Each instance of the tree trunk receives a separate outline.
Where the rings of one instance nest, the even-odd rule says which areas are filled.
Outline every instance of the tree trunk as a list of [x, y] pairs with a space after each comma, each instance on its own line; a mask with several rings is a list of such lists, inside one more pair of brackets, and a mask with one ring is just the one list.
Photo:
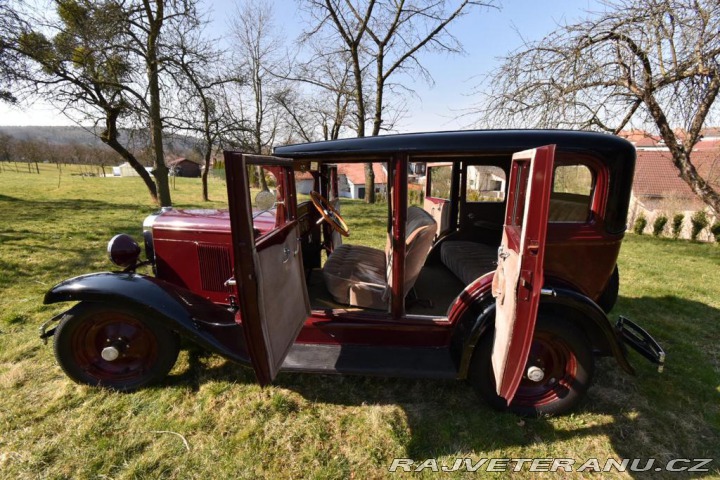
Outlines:
[[376, 202], [375, 187], [373, 165], [372, 163], [365, 163], [364, 167], [365, 173], [365, 202], [370, 204], [374, 204]]
[[[678, 170], [680, 178], [688, 184], [693, 191], [705, 203], [713, 209], [716, 213], [720, 213], [720, 196], [705, 179], [700, 176], [691, 161], [690, 157], [693, 145], [681, 145], [662, 108], [650, 91], [643, 98], [655, 122], [666, 145], [672, 156], [673, 163]], [[713, 103], [720, 87], [720, 81], [713, 79], [712, 84], [714, 88], [705, 100], [709, 106]], [[702, 122], [699, 122], [689, 134], [693, 134], [693, 139], [698, 138]]]
[[[158, 204], [158, 197], [157, 188], [151, 176], [140, 162], [122, 145], [117, 141], [117, 119], [121, 110], [105, 107], [106, 120], [105, 118], [106, 128], [100, 136], [101, 141], [107, 145], [120, 155], [124, 160], [128, 162], [143, 180], [154, 202]], [[58, 161], [58, 168], [60, 168], [60, 164]]]
[[[365, 108], [364, 99], [362, 91], [362, 75], [359, 67], [359, 63], [354, 62], [355, 70], [354, 74], [356, 85], [356, 92], [357, 111], [356, 115], [357, 123], [357, 137], [361, 138], [365, 136]], [[372, 204], [376, 202], [374, 177], [374, 173], [372, 163], [365, 163], [364, 167], [365, 173], [365, 203]]]
[[698, 195], [702, 201], [713, 209], [716, 214], [720, 212], [720, 196], [703, 177], [700, 176], [694, 166], [691, 162], [689, 156], [685, 151], [677, 155], [673, 154], [673, 162], [680, 173], [680, 177], [690, 186], [694, 193]]
[[159, 69], [157, 55], [157, 43], [164, 16], [163, 0], [156, 0], [155, 4], [157, 9], [153, 18], [152, 11], [146, 3], [150, 28], [147, 43], [147, 67], [148, 87], [150, 99], [150, 113], [149, 118], [151, 138], [155, 166], [154, 174], [161, 207], [168, 207], [172, 205], [168, 179], [168, 168], [164, 160], [164, 154], [162, 128], [162, 120], [160, 106]]
[[212, 153], [212, 143], [206, 140], [206, 149], [204, 155], [204, 169], [202, 175], [202, 195], [203, 201], [209, 201], [208, 182], [207, 181], [209, 173]]
[[257, 166], [257, 173], [259, 181], [259, 185], [261, 189], [261, 191], [269, 191], [263, 168], [261, 166]]

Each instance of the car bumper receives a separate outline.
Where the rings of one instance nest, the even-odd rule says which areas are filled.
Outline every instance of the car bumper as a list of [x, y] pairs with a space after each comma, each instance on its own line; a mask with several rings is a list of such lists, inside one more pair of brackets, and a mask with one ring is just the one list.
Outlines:
[[653, 363], [658, 366], [658, 372], [663, 372], [666, 355], [664, 350], [648, 332], [638, 325], [625, 317], [620, 316], [616, 324], [616, 330], [620, 339], [622, 340], [623, 345], [629, 346]]

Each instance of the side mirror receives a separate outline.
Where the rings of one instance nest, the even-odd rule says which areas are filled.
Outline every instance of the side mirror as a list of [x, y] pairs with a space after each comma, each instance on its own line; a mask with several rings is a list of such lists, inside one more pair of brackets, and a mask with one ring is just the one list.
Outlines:
[[275, 205], [276, 199], [275, 194], [269, 191], [265, 190], [258, 193], [255, 198], [255, 207], [261, 211], [265, 211], [271, 209]]

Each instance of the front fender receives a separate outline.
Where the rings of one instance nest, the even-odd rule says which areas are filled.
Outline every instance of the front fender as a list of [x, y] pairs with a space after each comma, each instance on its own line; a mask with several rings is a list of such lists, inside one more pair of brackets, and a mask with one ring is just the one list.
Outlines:
[[250, 364], [242, 326], [235, 322], [235, 314], [227, 309], [199, 296], [188, 290], [149, 276], [133, 273], [120, 273], [102, 272], [79, 276], [64, 281], [50, 289], [45, 295], [43, 303], [48, 304], [69, 301], [80, 301], [122, 305], [135, 311], [144, 317], [157, 322], [204, 348], [237, 362]]

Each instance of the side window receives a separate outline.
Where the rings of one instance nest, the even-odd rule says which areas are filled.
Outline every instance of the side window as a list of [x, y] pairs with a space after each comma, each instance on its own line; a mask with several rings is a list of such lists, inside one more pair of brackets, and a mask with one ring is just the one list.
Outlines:
[[283, 185], [279, 183], [276, 175], [281, 175], [283, 170], [278, 167], [258, 166], [248, 166], [248, 179], [250, 183], [250, 196], [253, 219], [258, 219], [259, 222], [275, 217], [275, 226], [280, 226], [285, 224], [287, 220], [287, 210], [284, 204], [286, 193], [284, 190]]
[[449, 165], [430, 167], [430, 195], [431, 197], [449, 200], [450, 196], [451, 187], [452, 167]]
[[584, 223], [589, 220], [595, 182], [593, 172], [585, 165], [581, 164], [557, 165], [554, 170], [553, 187], [550, 202], [549, 222]]
[[495, 166], [479, 165], [471, 165], [467, 167], [466, 176], [466, 202], [503, 202], [505, 198], [506, 174], [501, 168]]

